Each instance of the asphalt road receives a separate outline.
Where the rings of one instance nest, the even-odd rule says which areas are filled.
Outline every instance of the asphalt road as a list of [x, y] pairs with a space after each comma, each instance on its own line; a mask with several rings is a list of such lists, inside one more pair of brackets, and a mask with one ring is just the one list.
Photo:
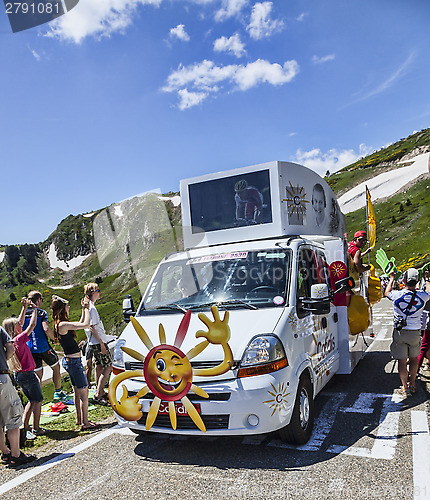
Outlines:
[[391, 303], [385, 299], [373, 309], [376, 339], [352, 375], [335, 377], [316, 398], [317, 414], [312, 438], [307, 445], [296, 448], [287, 446], [278, 439], [276, 434], [246, 438], [169, 437], [161, 434], [135, 435], [114, 425], [90, 435], [56, 444], [54, 449], [45, 451], [35, 466], [18, 470], [1, 469], [0, 490], [4, 499], [42, 498], [48, 500], [90, 498], [94, 499], [155, 498], [204, 498], [275, 499], [279, 498], [334, 499], [430, 499], [430, 462], [429, 401], [424, 384], [419, 383], [417, 394], [402, 401], [393, 391], [399, 386], [399, 379], [388, 352], [391, 330]]

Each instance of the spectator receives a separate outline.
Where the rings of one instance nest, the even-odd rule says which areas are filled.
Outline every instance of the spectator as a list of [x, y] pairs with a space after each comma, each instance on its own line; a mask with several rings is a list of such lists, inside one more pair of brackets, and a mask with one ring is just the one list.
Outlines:
[[356, 272], [361, 273], [370, 270], [371, 266], [362, 263], [362, 257], [366, 255], [373, 250], [373, 247], [369, 247], [366, 251], [362, 252], [362, 248], [366, 245], [367, 240], [365, 231], [357, 231], [354, 235], [354, 237], [352, 241], [348, 243], [348, 250], [354, 265]]
[[[29, 463], [35, 460], [37, 456], [24, 454], [19, 448], [20, 434], [20, 427], [22, 423], [22, 416], [23, 410], [21, 402], [8, 373], [8, 368], [7, 361], [14, 355], [14, 347], [10, 337], [3, 328], [0, 328], [0, 440], [1, 460], [2, 464], [6, 464], [13, 468]], [[4, 428], [6, 428], [6, 432], [9, 442], [9, 447], [5, 444]]]
[[74, 331], [88, 327], [90, 323], [89, 306], [89, 301], [87, 297], [81, 300], [82, 310], [82, 314], [79, 322], [69, 322], [69, 304], [67, 300], [54, 295], [52, 301], [51, 305], [53, 313], [55, 339], [59, 341], [64, 351], [64, 356], [62, 360], [63, 366], [68, 373], [74, 390], [74, 400], [76, 411], [76, 424], [81, 427], [81, 431], [98, 427], [96, 423], [88, 420], [88, 385], [83, 365], [81, 359], [81, 352], [76, 340], [76, 335]]
[[[63, 400], [68, 399], [66, 395], [61, 389], [61, 380], [59, 360], [58, 356], [49, 343], [48, 337], [54, 341], [54, 335], [48, 323], [48, 315], [46, 311], [40, 308], [43, 299], [42, 295], [39, 291], [33, 290], [28, 295], [28, 299], [37, 307], [37, 322], [36, 326], [29, 336], [28, 345], [33, 356], [36, 365], [35, 372], [41, 383], [43, 375], [43, 361], [51, 367], [53, 374], [52, 376], [55, 390], [54, 395], [54, 400]], [[27, 329], [33, 310], [34, 309], [30, 308], [25, 311], [25, 321], [22, 323], [23, 329]]]
[[[394, 323], [395, 327], [393, 331], [393, 340], [390, 348], [392, 357], [398, 360], [398, 370], [402, 385], [399, 393], [404, 396], [408, 396], [416, 391], [415, 382], [418, 366], [418, 357], [420, 353], [420, 337], [421, 315], [426, 303], [430, 298], [430, 283], [426, 284], [426, 291], [417, 290], [416, 288], [419, 278], [418, 270], [411, 268], [403, 275], [404, 289], [393, 292], [393, 287], [396, 275], [395, 271], [390, 273], [390, 279], [385, 291], [385, 296], [389, 298], [393, 303]], [[409, 358], [409, 373], [407, 364]], [[401, 319], [402, 323], [398, 324]]]
[[89, 352], [95, 360], [95, 369], [96, 391], [94, 398], [95, 403], [105, 406], [109, 405], [107, 394], [104, 389], [112, 369], [112, 357], [107, 343], [117, 338], [111, 335], [107, 335], [95, 305], [96, 301], [100, 299], [101, 294], [99, 285], [95, 283], [88, 283], [84, 288], [84, 293], [89, 299], [90, 325], [85, 331], [88, 339], [88, 344]]
[[[426, 359], [426, 363], [422, 369], [427, 371], [430, 370], [429, 355], [430, 357], [430, 299], [424, 308], [421, 320], [422, 324], [421, 326], [423, 337], [422, 336], [421, 352], [418, 358], [418, 370], [420, 369], [423, 363], [424, 359]], [[425, 290], [428, 283], [430, 283], [430, 272], [428, 268], [424, 270], [422, 282], [420, 284], [420, 289]]]
[[[28, 336], [35, 327], [37, 320], [37, 308], [25, 298], [21, 299], [22, 309], [18, 318], [9, 318], [4, 320], [2, 326], [13, 339], [17, 364], [14, 369], [15, 373], [15, 378], [28, 400], [24, 410], [24, 427], [27, 439], [33, 439], [37, 436], [46, 434], [48, 431], [40, 427], [41, 410], [43, 398], [40, 382], [38, 378], [34, 373], [35, 363], [27, 344]], [[33, 312], [28, 327], [23, 332], [21, 324], [26, 310], [26, 304], [33, 308]], [[33, 428], [31, 432], [29, 423], [33, 413]]]

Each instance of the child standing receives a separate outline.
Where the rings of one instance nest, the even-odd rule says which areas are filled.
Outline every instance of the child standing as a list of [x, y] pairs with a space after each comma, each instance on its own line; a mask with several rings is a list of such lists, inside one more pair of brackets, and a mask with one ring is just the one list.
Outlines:
[[[23, 297], [21, 301], [22, 307], [21, 313], [18, 318], [9, 318], [4, 320], [2, 326], [13, 339], [15, 354], [12, 361], [16, 355], [14, 363], [15, 378], [28, 400], [28, 402], [24, 410], [23, 419], [24, 428], [28, 438], [32, 439], [36, 436], [43, 435], [50, 431], [39, 427], [43, 397], [39, 380], [34, 371], [36, 365], [30, 350], [27, 344], [28, 337], [33, 330], [37, 322], [37, 310], [32, 303]], [[22, 327], [27, 306], [34, 307], [30, 322], [27, 328], [23, 332]], [[29, 421], [33, 413], [33, 428], [31, 432], [30, 428]]]

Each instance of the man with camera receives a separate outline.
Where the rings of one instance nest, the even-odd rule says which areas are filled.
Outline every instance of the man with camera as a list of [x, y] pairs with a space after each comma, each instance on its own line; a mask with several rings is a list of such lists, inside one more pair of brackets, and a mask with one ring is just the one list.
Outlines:
[[[404, 288], [401, 290], [393, 290], [396, 273], [394, 272], [390, 273], [390, 278], [385, 291], [385, 296], [389, 298], [393, 303], [394, 326], [393, 333], [393, 340], [390, 347], [392, 357], [398, 360], [398, 370], [402, 385], [399, 392], [403, 396], [408, 396], [416, 392], [415, 381], [418, 368], [418, 357], [420, 353], [420, 339], [421, 316], [426, 303], [430, 298], [430, 283], [426, 283], [425, 291], [416, 289], [419, 279], [419, 272], [414, 268], [410, 268], [403, 275]], [[407, 363], [409, 358], [409, 373]]]

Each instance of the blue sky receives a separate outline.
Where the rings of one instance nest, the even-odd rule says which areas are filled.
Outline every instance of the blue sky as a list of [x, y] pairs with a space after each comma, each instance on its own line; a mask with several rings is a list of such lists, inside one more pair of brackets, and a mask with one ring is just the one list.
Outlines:
[[274, 160], [295, 161], [322, 173], [333, 172], [364, 155], [430, 125], [429, 74], [430, 2], [426, 0], [318, 0], [278, 0], [260, 2], [252, 0], [81, 0], [73, 10], [53, 22], [13, 34], [2, 4], [0, 10], [0, 154], [3, 216], [0, 223], [0, 244], [33, 243], [45, 240], [64, 217], [98, 209], [140, 193], [158, 188], [163, 192], [179, 190], [179, 179]]

